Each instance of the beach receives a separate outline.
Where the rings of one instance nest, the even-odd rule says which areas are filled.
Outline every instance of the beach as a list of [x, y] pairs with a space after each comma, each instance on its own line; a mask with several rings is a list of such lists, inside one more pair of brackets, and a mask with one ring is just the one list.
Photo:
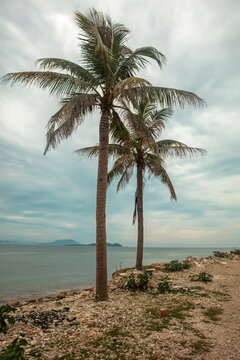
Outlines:
[[[150, 360], [177, 359], [182, 360], [193, 359], [201, 360], [206, 359], [213, 360], [240, 359], [239, 343], [240, 329], [240, 259], [237, 255], [230, 258], [222, 259], [211, 256], [204, 258], [198, 258], [188, 257], [191, 268], [180, 272], [165, 273], [163, 263], [156, 263], [147, 267], [152, 273], [147, 291], [132, 291], [126, 288], [126, 282], [133, 270], [120, 270], [113, 275], [113, 279], [109, 283], [109, 302], [94, 302], [94, 288], [86, 289], [80, 292], [59, 294], [52, 297], [29, 301], [22, 304], [9, 303], [17, 308], [15, 315], [17, 322], [13, 325], [8, 325], [8, 331], [6, 335], [0, 333], [0, 351], [17, 337], [26, 339], [28, 344], [24, 346], [26, 359], [95, 359]], [[162, 278], [167, 276], [172, 287], [176, 291], [162, 294], [157, 292], [157, 285]], [[212, 282], [191, 281], [191, 276], [204, 272], [213, 275]]]

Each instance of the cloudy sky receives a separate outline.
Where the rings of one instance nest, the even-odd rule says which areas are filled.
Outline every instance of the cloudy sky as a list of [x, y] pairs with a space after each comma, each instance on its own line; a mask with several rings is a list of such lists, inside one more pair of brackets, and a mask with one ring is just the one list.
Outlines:
[[[78, 62], [80, 57], [77, 38], [77, 28], [74, 22], [74, 9], [86, 13], [90, 6], [111, 15], [112, 19], [122, 22], [130, 29], [129, 46], [135, 48], [150, 45], [156, 47], [168, 57], [167, 66], [162, 70], [152, 63], [140, 75], [150, 81], [153, 85], [170, 87], [193, 91], [207, 102], [207, 107], [199, 109], [187, 108], [183, 111], [176, 109], [174, 116], [162, 137], [179, 140], [190, 146], [202, 147], [208, 152], [205, 157], [168, 161], [167, 168], [178, 197], [177, 203], [170, 201], [167, 188], [157, 179], [147, 180], [144, 191], [145, 246], [234, 247], [240, 246], [240, 227], [239, 214], [240, 208], [239, 143], [240, 137], [239, 102], [240, 84], [239, 72], [240, 0], [151, 0], [147, 3], [143, 0], [104, 0], [77, 0], [1, 0], [0, 29], [1, 52], [0, 67], [0, 76], [9, 72], [34, 70], [35, 59], [46, 57], [56, 57]], [[0, 158], [1, 164], [0, 187], [0, 239], [8, 240], [45, 241], [68, 238], [84, 243], [95, 241], [95, 205], [97, 164], [95, 160], [79, 159], [73, 150], [97, 143], [99, 114], [88, 118], [71, 139], [64, 141], [54, 150], [43, 156], [47, 120], [59, 109], [58, 99], [48, 95], [47, 91], [16, 85], [12, 87], [1, 84], [0, 102]], [[136, 246], [136, 228], [131, 225], [136, 182], [133, 178], [129, 185], [117, 195], [115, 182], [108, 190], [107, 217], [108, 241], [120, 243], [127, 246]]]

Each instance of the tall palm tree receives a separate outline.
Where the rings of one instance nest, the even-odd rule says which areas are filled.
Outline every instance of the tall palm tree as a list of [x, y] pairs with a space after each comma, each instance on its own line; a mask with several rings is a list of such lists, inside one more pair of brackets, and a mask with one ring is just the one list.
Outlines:
[[[165, 168], [165, 160], [169, 157], [174, 157], [181, 158], [205, 153], [204, 149], [190, 147], [176, 140], [155, 140], [165, 127], [166, 120], [172, 115], [173, 110], [165, 108], [161, 110], [157, 110], [154, 99], [140, 98], [140, 100], [132, 102], [133, 108], [133, 112], [129, 109], [122, 114], [125, 120], [125, 124], [115, 118], [110, 127], [112, 139], [116, 142], [109, 145], [109, 155], [116, 159], [112, 169], [108, 174], [108, 183], [110, 184], [115, 177], [120, 177], [117, 187], [117, 191], [128, 183], [133, 173], [135, 167], [137, 170], [137, 187], [135, 195], [135, 207], [133, 217], [133, 225], [137, 216], [138, 220], [138, 234], [136, 264], [138, 270], [142, 270], [144, 233], [143, 216], [143, 183], [144, 175], [147, 171], [150, 176], [154, 176], [160, 179], [169, 189], [171, 200], [177, 200], [176, 194], [172, 183]], [[85, 148], [75, 151], [80, 154], [85, 154], [89, 156], [97, 156], [99, 152], [99, 146], [94, 146]]]
[[[20, 83], [27, 85], [35, 85], [43, 89], [48, 89], [51, 94], [55, 94], [61, 98], [61, 106], [59, 111], [51, 117], [48, 123], [47, 142], [44, 154], [51, 148], [55, 148], [60, 141], [72, 135], [75, 130], [84, 120], [87, 115], [98, 108], [100, 112], [99, 135], [99, 149], [96, 209], [96, 300], [108, 300], [107, 279], [106, 223], [105, 217], [108, 163], [109, 123], [111, 118], [118, 116], [116, 110], [119, 106], [119, 99], [127, 101], [142, 92], [148, 95], [154, 91], [158, 98], [159, 102], [168, 106], [178, 105], [182, 108], [186, 103], [194, 106], [203, 104], [203, 100], [193, 93], [180, 90], [155, 87], [145, 80], [134, 76], [137, 72], [148, 64], [146, 57], [157, 62], [160, 67], [166, 62], [166, 57], [153, 47], [142, 47], [133, 51], [126, 46], [126, 42], [129, 31], [122, 24], [113, 22], [109, 17], [93, 9], [85, 16], [79, 12], [75, 12], [75, 19], [80, 32], [81, 63], [77, 64], [67, 60], [55, 58], [44, 58], [37, 61], [43, 71], [9, 73], [3, 77], [3, 82]], [[57, 70], [62, 72], [53, 71]]]

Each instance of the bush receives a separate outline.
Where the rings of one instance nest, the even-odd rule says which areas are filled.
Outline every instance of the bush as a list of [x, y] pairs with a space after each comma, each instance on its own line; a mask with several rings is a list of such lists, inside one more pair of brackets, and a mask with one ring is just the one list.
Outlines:
[[191, 265], [188, 261], [183, 261], [182, 263], [177, 260], [174, 260], [169, 263], [166, 263], [164, 266], [165, 270], [169, 272], [174, 272], [183, 271], [184, 269], [188, 269], [192, 266]]
[[7, 322], [10, 324], [14, 324], [15, 322], [15, 318], [12, 316], [7, 315], [11, 312], [15, 312], [16, 310], [16, 309], [8, 305], [4, 305], [0, 306], [0, 334], [1, 332], [5, 334], [7, 333]]
[[240, 255], [240, 249], [233, 249], [235, 250], [231, 250], [230, 253], [236, 255]]
[[0, 356], [0, 360], [24, 360], [24, 349], [25, 348], [21, 347], [27, 344], [27, 341], [24, 339], [20, 339], [16, 338], [12, 343], [8, 345], [6, 349], [1, 351]]
[[147, 291], [149, 280], [149, 279], [152, 275], [152, 272], [150, 271], [144, 270], [143, 273], [138, 274], [137, 278], [137, 282], [136, 280], [133, 273], [131, 273], [128, 279], [126, 286], [126, 288], [132, 291], [140, 290], [141, 291]]
[[131, 273], [128, 279], [126, 287], [130, 290], [132, 291], [136, 291], [137, 290], [137, 286], [134, 275], [135, 274]]
[[213, 251], [214, 256], [216, 257], [223, 258], [227, 258], [228, 256], [229, 255], [225, 252], [215, 251]]
[[152, 272], [144, 270], [144, 272], [143, 273], [138, 275], [138, 280], [139, 278], [138, 284], [138, 286], [137, 284], [139, 290], [142, 291], [146, 291], [148, 287], [149, 279], [152, 275]]
[[211, 282], [213, 278], [213, 275], [210, 274], [205, 272], [202, 272], [197, 275], [194, 275], [190, 276], [192, 282], [193, 281], [201, 281], [206, 283], [207, 282]]
[[170, 285], [168, 276], [164, 277], [162, 277], [161, 276], [160, 281], [158, 285], [158, 292], [162, 294], [171, 292], [172, 290]]

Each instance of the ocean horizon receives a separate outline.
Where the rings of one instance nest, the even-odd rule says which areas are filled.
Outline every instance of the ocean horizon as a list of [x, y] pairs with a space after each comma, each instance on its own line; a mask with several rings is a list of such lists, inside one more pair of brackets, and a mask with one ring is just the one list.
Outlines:
[[[95, 285], [95, 247], [89, 246], [61, 246], [27, 245], [0, 245], [0, 303], [5, 303], [14, 300], [22, 301], [56, 294], [63, 291], [81, 290]], [[212, 255], [214, 250], [223, 250], [223, 248], [190, 248], [144, 247], [143, 265], [149, 265], [159, 262], [168, 262], [176, 259], [183, 260], [188, 256], [201, 257]], [[135, 267], [136, 247], [127, 247], [108, 247], [108, 279], [110, 280], [113, 272], [122, 268], [131, 267]], [[224, 248], [224, 250], [229, 250], [229, 248]]]

